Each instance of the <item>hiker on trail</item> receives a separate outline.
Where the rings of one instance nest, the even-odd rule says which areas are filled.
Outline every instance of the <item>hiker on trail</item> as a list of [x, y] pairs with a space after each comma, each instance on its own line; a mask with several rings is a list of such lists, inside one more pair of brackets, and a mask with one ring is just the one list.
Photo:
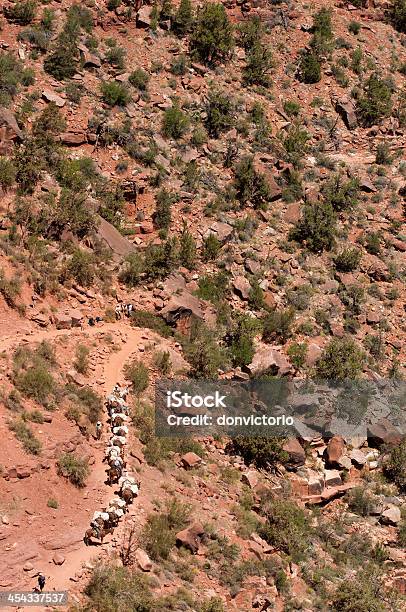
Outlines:
[[96, 424], [96, 439], [99, 440], [100, 440], [102, 433], [103, 425], [100, 420]]
[[46, 579], [44, 575], [45, 574], [39, 573], [38, 578], [38, 587], [41, 592], [43, 591], [45, 585]]

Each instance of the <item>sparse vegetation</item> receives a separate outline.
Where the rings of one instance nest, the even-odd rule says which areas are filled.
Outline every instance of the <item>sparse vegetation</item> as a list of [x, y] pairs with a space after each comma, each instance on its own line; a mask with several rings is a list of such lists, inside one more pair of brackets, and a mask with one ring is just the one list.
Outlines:
[[86, 481], [89, 475], [90, 471], [89, 465], [87, 459], [76, 456], [74, 453], [63, 453], [57, 461], [57, 470], [60, 475], [66, 478], [74, 485], [79, 488], [83, 488], [86, 484]]

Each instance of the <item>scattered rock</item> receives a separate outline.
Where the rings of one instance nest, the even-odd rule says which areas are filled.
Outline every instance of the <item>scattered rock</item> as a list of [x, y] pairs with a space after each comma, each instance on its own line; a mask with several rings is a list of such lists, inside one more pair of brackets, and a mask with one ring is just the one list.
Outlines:
[[135, 559], [137, 563], [141, 570], [145, 572], [149, 572], [151, 571], [153, 566], [152, 562], [147, 553], [143, 550], [139, 548], [138, 548], [135, 553]]
[[61, 108], [66, 105], [66, 100], [52, 91], [47, 90], [43, 90], [42, 95], [43, 99], [47, 101], [48, 102], [53, 102], [57, 107]]
[[345, 452], [345, 443], [344, 439], [340, 436], [333, 436], [329, 441], [325, 452], [328, 465], [336, 465]]
[[258, 485], [259, 481], [258, 473], [256, 471], [252, 470], [242, 474], [241, 479], [242, 482], [247, 485], [250, 489], [254, 489]]
[[190, 469], [195, 467], [201, 464], [202, 460], [196, 453], [192, 452], [187, 453], [181, 457], [181, 462], [184, 468], [186, 469]]
[[196, 522], [190, 526], [176, 534], [176, 542], [177, 546], [183, 546], [189, 550], [194, 554], [198, 551], [199, 546], [201, 538], [204, 534], [204, 530], [201, 524]]
[[295, 467], [299, 467], [305, 465], [306, 455], [304, 449], [296, 438], [291, 438], [285, 442], [283, 446], [283, 450], [287, 452], [289, 456], [289, 462], [288, 464]]
[[381, 522], [385, 524], [397, 526], [401, 519], [401, 511], [399, 507], [395, 505], [391, 504], [383, 511], [380, 518]]
[[63, 565], [64, 561], [65, 563], [65, 558], [62, 554], [58, 553], [55, 553], [53, 556], [52, 560], [55, 565]]

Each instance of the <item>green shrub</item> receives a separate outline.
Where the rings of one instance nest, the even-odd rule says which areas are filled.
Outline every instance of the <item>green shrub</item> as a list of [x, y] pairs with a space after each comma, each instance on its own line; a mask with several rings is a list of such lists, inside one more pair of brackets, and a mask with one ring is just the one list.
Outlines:
[[242, 314], [240, 315], [236, 315], [231, 326], [231, 328], [227, 335], [227, 341], [231, 358], [234, 366], [237, 367], [242, 367], [251, 363], [255, 353], [254, 344], [254, 337], [258, 332], [260, 327], [257, 320], [247, 315]]
[[160, 278], [164, 278], [172, 272], [178, 263], [178, 243], [176, 237], [170, 237], [165, 242], [158, 245], [151, 244], [145, 249], [144, 264], [144, 271], [147, 279], [151, 281]]
[[365, 83], [364, 94], [357, 102], [356, 110], [358, 118], [362, 126], [369, 127], [379, 124], [380, 121], [391, 114], [392, 109], [391, 90], [385, 81], [379, 78], [378, 74], [372, 74]]
[[234, 186], [237, 198], [243, 207], [249, 200], [255, 208], [265, 209], [270, 199], [270, 192], [268, 184], [264, 176], [255, 168], [253, 157], [247, 156], [242, 159], [236, 166], [234, 170]]
[[0, 293], [3, 297], [5, 301], [10, 307], [15, 308], [17, 307], [16, 298], [20, 295], [21, 289], [20, 281], [16, 276], [10, 279], [6, 279], [4, 272], [2, 268], [0, 268]]
[[154, 363], [159, 372], [162, 376], [166, 376], [170, 373], [172, 366], [171, 359], [169, 351], [160, 351], [155, 354]]
[[309, 305], [313, 292], [312, 286], [307, 284], [303, 284], [291, 288], [287, 290], [286, 295], [287, 302], [296, 310], [303, 311], [307, 309]]
[[198, 281], [198, 289], [197, 294], [202, 299], [211, 301], [214, 304], [218, 304], [226, 297], [229, 292], [229, 276], [224, 272], [220, 272], [215, 274], [209, 275], [209, 274], [201, 276]]
[[35, 455], [40, 455], [42, 448], [41, 442], [37, 439], [29, 426], [21, 418], [15, 420], [10, 423], [10, 428], [14, 433], [16, 437], [22, 444], [24, 449], [29, 453]]
[[339, 212], [350, 209], [356, 206], [358, 202], [359, 184], [358, 180], [354, 179], [351, 179], [347, 181], [344, 180], [342, 174], [338, 173], [329, 181], [323, 189], [323, 194], [326, 201], [331, 204], [334, 210]]
[[185, 54], [181, 54], [173, 60], [170, 67], [170, 71], [173, 75], [178, 76], [186, 75], [188, 63], [188, 59], [186, 55]]
[[227, 448], [231, 452], [240, 455], [244, 460], [247, 465], [254, 464], [257, 468], [274, 469], [279, 464], [288, 461], [288, 454], [282, 450], [282, 441], [275, 438], [265, 437], [256, 437], [238, 436], [232, 440], [231, 445]]
[[283, 105], [283, 108], [286, 114], [290, 117], [295, 117], [299, 115], [301, 107], [299, 103], [295, 101], [290, 100], [286, 100]]
[[224, 6], [220, 3], [207, 3], [198, 11], [196, 22], [194, 25], [190, 40], [190, 45], [191, 51], [195, 53], [200, 60], [208, 64], [215, 64], [227, 60], [230, 56], [234, 47], [234, 41], [232, 25], [229, 20]]
[[360, 32], [361, 28], [361, 24], [360, 23], [355, 21], [351, 21], [348, 26], [348, 28], [349, 32], [355, 35], [356, 35]]
[[161, 229], [168, 230], [170, 226], [171, 222], [171, 208], [175, 198], [173, 193], [170, 192], [163, 188], [158, 193], [156, 196], [156, 209], [153, 217], [156, 228]]
[[76, 348], [76, 353], [75, 360], [73, 365], [78, 372], [82, 374], [86, 374], [88, 372], [89, 364], [88, 356], [90, 351], [85, 345], [79, 344]]
[[301, 160], [307, 151], [308, 147], [307, 142], [310, 137], [307, 131], [297, 124], [293, 124], [289, 129], [286, 136], [282, 140], [286, 155], [286, 159], [293, 164], [295, 168], [299, 168]]
[[214, 233], [210, 233], [204, 240], [203, 244], [203, 248], [202, 257], [205, 262], [214, 261], [217, 257], [220, 251], [222, 246], [220, 242]]
[[47, 506], [54, 509], [57, 509], [59, 505], [57, 500], [53, 498], [49, 498], [47, 502]]
[[398, 486], [399, 489], [403, 494], [406, 490], [406, 439], [405, 437], [399, 445], [391, 449], [389, 456], [384, 465], [384, 472], [387, 477]]
[[321, 63], [318, 57], [313, 50], [307, 49], [301, 52], [300, 56], [298, 72], [298, 77], [300, 81], [306, 84], [313, 84], [318, 83], [321, 79]]
[[150, 77], [148, 73], [142, 69], [138, 68], [133, 71], [129, 76], [128, 80], [132, 86], [141, 91], [146, 91], [149, 83]]
[[259, 41], [254, 44], [247, 54], [246, 65], [243, 71], [244, 82], [249, 85], [259, 85], [265, 87], [269, 87], [270, 83], [270, 72], [274, 66], [274, 62], [272, 53], [269, 47], [268, 47]]
[[346, 248], [337, 255], [335, 256], [334, 261], [337, 270], [341, 272], [350, 272], [358, 268], [362, 255], [361, 251], [356, 248]]
[[140, 281], [142, 273], [144, 269], [143, 259], [139, 253], [134, 252], [129, 254], [125, 259], [121, 270], [119, 276], [120, 281], [124, 283], [129, 287], [134, 287], [138, 285]]
[[0, 105], [8, 106], [11, 101], [17, 93], [19, 89], [19, 85], [22, 84], [24, 72], [24, 68], [21, 62], [18, 61], [12, 53], [4, 52], [0, 52]]
[[238, 30], [238, 42], [240, 46], [244, 48], [246, 52], [250, 51], [262, 38], [264, 33], [264, 28], [259, 15], [253, 15], [239, 25]]
[[349, 509], [353, 512], [361, 516], [365, 517], [369, 515], [374, 506], [374, 497], [366, 488], [362, 487], [356, 487], [347, 493], [347, 501]]
[[331, 607], [332, 612], [383, 612], [388, 609], [384, 603], [382, 588], [382, 583], [381, 572], [377, 575], [377, 570], [367, 568], [362, 570], [354, 577], [346, 580], [339, 584], [334, 592]]
[[217, 90], [212, 89], [209, 91], [206, 109], [206, 127], [209, 135], [216, 138], [223, 132], [228, 130], [232, 126], [233, 120], [233, 105], [229, 95], [224, 94]]
[[138, 327], [151, 329], [166, 339], [172, 335], [172, 330], [165, 322], [162, 318], [155, 314], [148, 311], [140, 310], [133, 310], [131, 320], [133, 325]]
[[192, 26], [193, 20], [193, 9], [192, 4], [190, 0], [181, 0], [179, 4], [178, 8], [172, 20], [171, 29], [179, 36], [184, 36], [190, 32]]
[[287, 350], [287, 354], [292, 364], [296, 369], [300, 369], [304, 366], [306, 358], [308, 347], [307, 343], [292, 343]]
[[31, 365], [25, 372], [19, 373], [15, 381], [18, 389], [22, 394], [33, 399], [39, 403], [44, 404], [52, 393], [55, 391], [55, 382], [52, 376], [42, 364]]
[[180, 138], [186, 131], [189, 125], [189, 121], [188, 117], [184, 114], [180, 108], [178, 103], [174, 103], [173, 106], [165, 110], [163, 119], [162, 128], [163, 135], [168, 138], [172, 138], [176, 140]]
[[405, 33], [406, 31], [406, 0], [392, 0], [390, 10], [390, 14], [391, 20], [395, 28], [400, 32]]
[[373, 255], [379, 255], [381, 248], [381, 236], [379, 232], [369, 232], [365, 237], [365, 248], [367, 252]]
[[67, 265], [67, 274], [75, 280], [80, 285], [84, 287], [88, 287], [92, 285], [95, 277], [94, 256], [81, 249], [76, 248], [70, 260]]
[[263, 339], [267, 342], [271, 342], [275, 340], [281, 341], [283, 344], [292, 334], [292, 329], [295, 318], [295, 312], [293, 308], [289, 308], [284, 310], [275, 310], [266, 314], [262, 320], [263, 334]]
[[74, 485], [79, 488], [83, 488], [85, 485], [90, 472], [90, 468], [87, 459], [79, 457], [72, 453], [63, 453], [57, 461], [57, 468], [58, 474], [66, 478]]
[[201, 378], [216, 379], [218, 375], [218, 370], [226, 365], [224, 350], [219, 346], [216, 333], [209, 329], [201, 323], [196, 323], [192, 332], [189, 340], [184, 339], [184, 351], [185, 357], [191, 366], [191, 375], [196, 378]]
[[301, 218], [290, 233], [290, 239], [296, 240], [301, 243], [305, 243], [308, 249], [314, 252], [319, 252], [325, 250], [329, 250], [334, 246], [336, 231], [336, 218], [335, 213], [331, 204], [327, 202], [325, 203], [314, 203], [306, 204], [303, 209]]
[[135, 360], [128, 364], [127, 364], [124, 370], [125, 375], [127, 380], [129, 380], [132, 386], [132, 391], [135, 395], [140, 396], [140, 394], [148, 388], [149, 382], [149, 378], [148, 369], [145, 364], [140, 361]]
[[191, 509], [190, 507], [174, 500], [168, 504], [166, 511], [148, 517], [146, 525], [142, 536], [142, 540], [148, 554], [156, 561], [167, 559], [176, 541], [176, 533], [181, 529], [185, 527], [188, 521]]
[[196, 244], [195, 240], [185, 224], [184, 224], [182, 232], [180, 237], [179, 244], [179, 260], [180, 264], [190, 270], [194, 269], [196, 262]]
[[131, 610], [134, 612], [154, 612], [155, 606], [150, 590], [148, 579], [145, 575], [130, 568], [124, 567], [116, 567], [118, 565], [98, 564], [92, 572], [89, 582], [86, 586], [85, 593], [89, 600], [89, 604], [85, 606], [99, 612], [127, 612]]
[[107, 51], [105, 55], [105, 61], [106, 61], [117, 70], [123, 70], [125, 67], [125, 63], [126, 51], [121, 47], [117, 45], [112, 45]]
[[274, 546], [279, 550], [291, 556], [293, 560], [303, 559], [310, 545], [311, 535], [311, 528], [304, 510], [290, 500], [274, 499], [265, 507], [265, 514], [267, 521], [259, 530], [261, 536], [270, 544]]
[[124, 85], [115, 81], [111, 81], [107, 82], [106, 81], [101, 84], [101, 92], [103, 100], [107, 105], [112, 107], [117, 106], [124, 106], [128, 103], [130, 98], [128, 90]]
[[35, 19], [37, 7], [37, 4], [35, 0], [21, 0], [10, 6], [4, 9], [4, 13], [7, 19], [20, 25], [27, 25]]
[[331, 340], [324, 350], [316, 366], [316, 373], [320, 378], [327, 379], [338, 380], [353, 379], [357, 378], [362, 371], [365, 361], [365, 355], [357, 345], [351, 338], [335, 339]]

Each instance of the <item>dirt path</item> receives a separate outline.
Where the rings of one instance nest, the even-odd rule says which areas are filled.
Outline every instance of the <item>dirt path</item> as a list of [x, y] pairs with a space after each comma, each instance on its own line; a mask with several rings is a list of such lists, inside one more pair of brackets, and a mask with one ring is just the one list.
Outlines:
[[[89, 384], [104, 397], [109, 393], [118, 381], [123, 381], [123, 368], [133, 354], [138, 352], [140, 344], [154, 339], [154, 335], [148, 330], [132, 328], [125, 321], [114, 323], [106, 323], [99, 327], [87, 327], [84, 331], [78, 330], [46, 330], [25, 334], [18, 334], [1, 340], [1, 348], [5, 351], [15, 348], [22, 342], [40, 342], [44, 340], [52, 340], [65, 335], [83, 337], [109, 332], [119, 332], [124, 343], [118, 351], [108, 354], [102, 366], [102, 370]], [[60, 566], [54, 565], [51, 560], [54, 553], [49, 551], [50, 560], [42, 569], [47, 578], [46, 590], [71, 590], [74, 585], [72, 578], [80, 575], [86, 564], [93, 564], [102, 551], [110, 548], [111, 537], [120, 538], [124, 527], [121, 523], [115, 530], [113, 536], [109, 536], [102, 546], [86, 546], [82, 543], [74, 546], [72, 552], [63, 551], [64, 563]], [[99, 509], [109, 501], [114, 494], [114, 488], [105, 484], [105, 466], [102, 462], [106, 440], [109, 435], [109, 428], [105, 425], [103, 438], [101, 442], [93, 442], [91, 447], [96, 459], [92, 468], [91, 483], [88, 489], [89, 506], [94, 510]], [[127, 520], [137, 512], [137, 506], [139, 499], [138, 497], [128, 511]], [[75, 524], [75, 532], [83, 533], [89, 524], [81, 525]], [[19, 609], [34, 612], [44, 611], [44, 607], [39, 608], [27, 607]], [[103, 378], [104, 384], [98, 384], [94, 381], [99, 378]], [[71, 527], [67, 524], [67, 535]], [[32, 589], [32, 578], [30, 584]]]

